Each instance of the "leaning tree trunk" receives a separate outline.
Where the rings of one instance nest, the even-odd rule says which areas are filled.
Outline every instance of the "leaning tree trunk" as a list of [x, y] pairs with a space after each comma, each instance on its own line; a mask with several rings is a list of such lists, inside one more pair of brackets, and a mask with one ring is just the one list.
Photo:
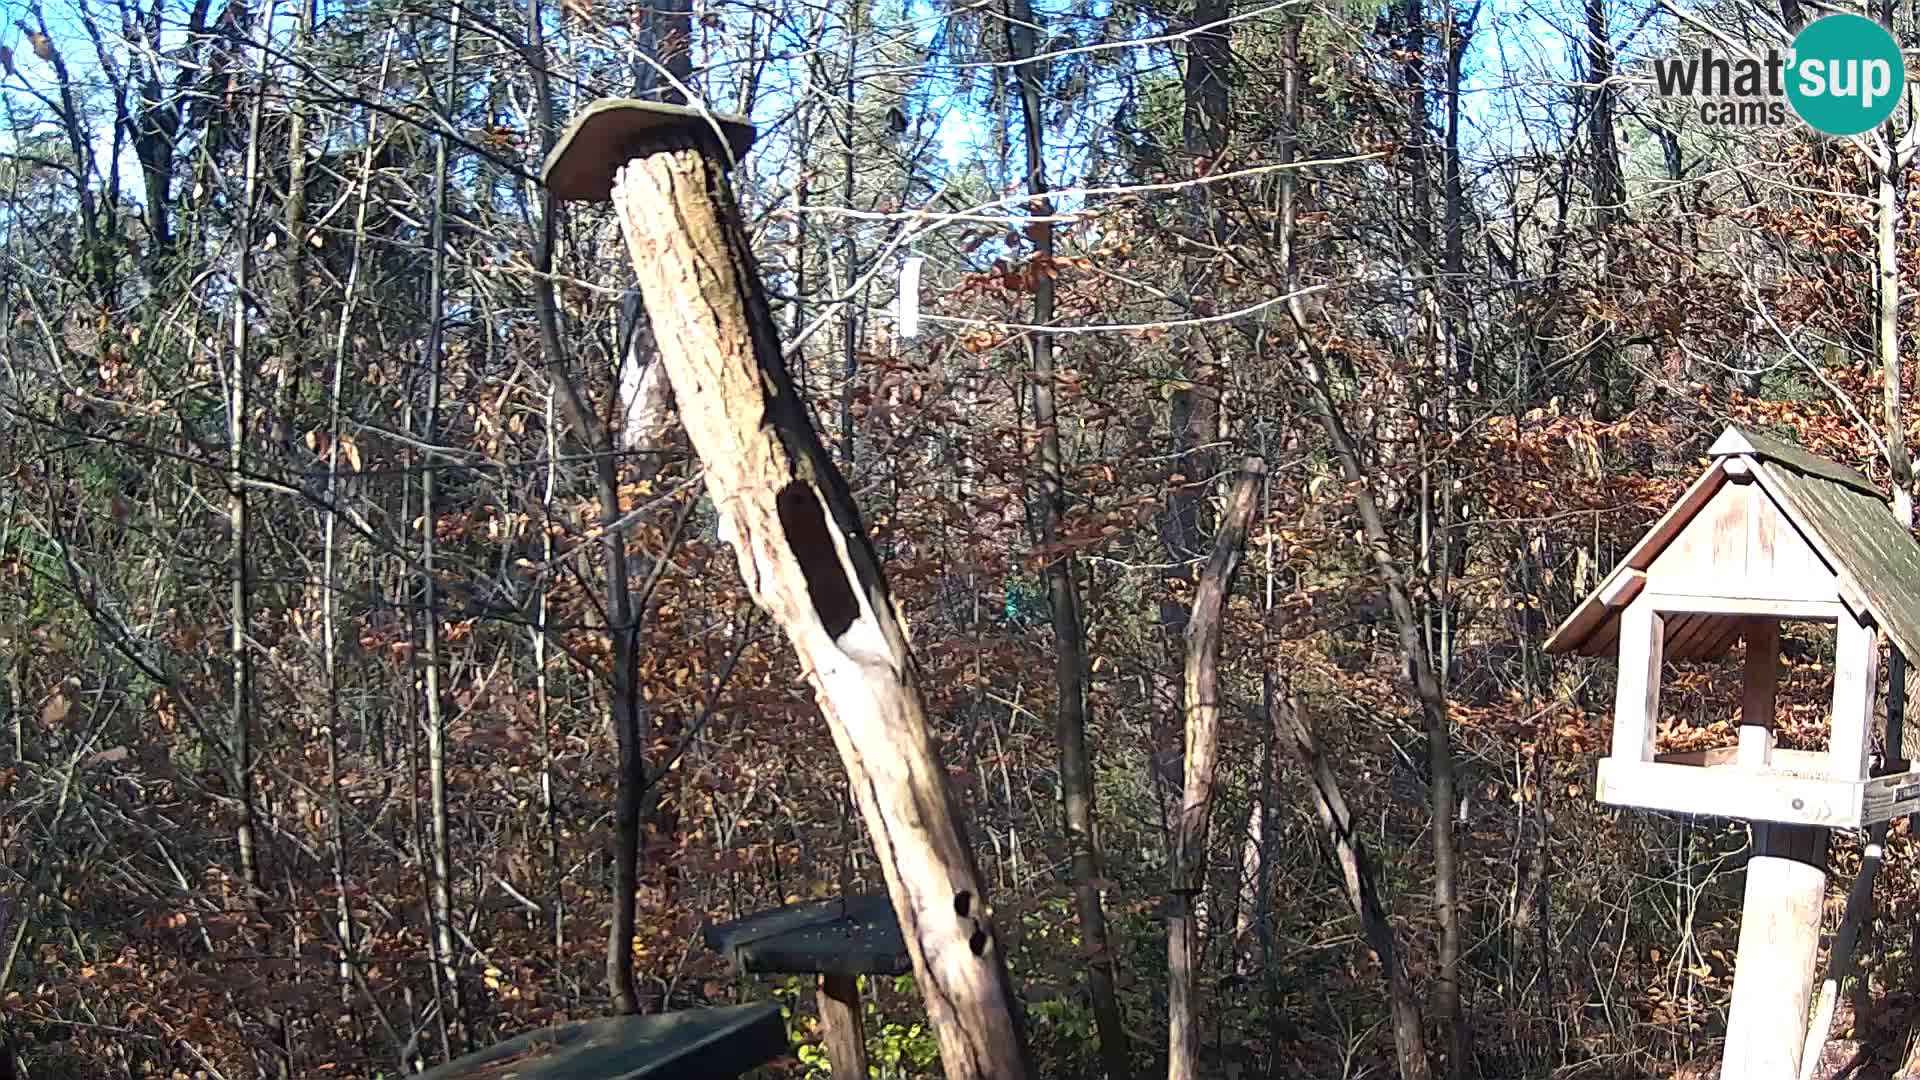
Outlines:
[[1200, 950], [1192, 899], [1205, 888], [1206, 840], [1218, 759], [1219, 727], [1218, 662], [1222, 636], [1222, 615], [1265, 473], [1264, 461], [1249, 456], [1223, 516], [1213, 552], [1200, 577], [1186, 634], [1184, 791], [1175, 831], [1175, 848], [1168, 929], [1169, 991], [1169, 1080], [1195, 1080], [1199, 1075], [1198, 967]]
[[846, 482], [827, 454], [788, 375], [765, 295], [715, 143], [697, 126], [644, 135], [617, 176], [612, 193], [644, 299], [691, 443], [705, 466], [707, 487], [750, 593], [792, 641], [846, 766], [893, 900], [950, 1079], [1020, 1078], [1030, 1073], [1020, 1018], [983, 882], [929, 732], [906, 634]]
[[1345, 895], [1361, 925], [1363, 937], [1380, 962], [1388, 990], [1391, 1019], [1402, 1080], [1426, 1080], [1431, 1075], [1421, 1014], [1398, 950], [1394, 932], [1379, 894], [1377, 878], [1355, 823], [1317, 737], [1302, 715], [1300, 703], [1290, 687], [1269, 704], [1276, 741], [1284, 741], [1307, 774], [1317, 815], [1340, 868]]

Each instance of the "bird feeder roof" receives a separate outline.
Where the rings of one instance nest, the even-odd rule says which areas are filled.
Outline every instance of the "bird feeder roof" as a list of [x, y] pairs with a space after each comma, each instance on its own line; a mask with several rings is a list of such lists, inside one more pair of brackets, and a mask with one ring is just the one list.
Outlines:
[[[1797, 587], [1826, 594], [1791, 598], [1839, 600], [1851, 612], [1880, 626], [1907, 657], [1920, 656], [1920, 548], [1894, 517], [1885, 494], [1861, 473], [1778, 439], [1730, 425], [1710, 450], [1713, 462], [1545, 643], [1547, 652], [1608, 655], [1617, 640], [1621, 612], [1666, 553], [1693, 545], [1694, 562], [1709, 556], [1719, 573], [1693, 587], [1662, 585], [1661, 590], [1700, 593], [1691, 626], [1669, 627], [1669, 659], [1722, 656], [1739, 637], [1741, 619], [1752, 612], [1735, 601], [1745, 597], [1778, 597], [1780, 588]], [[1807, 562], [1806, 573], [1782, 575], [1756, 561], [1763, 546], [1768, 557], [1795, 548]], [[1736, 522], [1728, 529], [1728, 510], [1745, 505], [1752, 523]], [[1716, 614], [1715, 599], [1726, 600], [1725, 615]], [[1733, 484], [1751, 474], [1753, 484]], [[1736, 495], [1742, 488], [1759, 494]]]
[[723, 137], [735, 160], [743, 158], [755, 137], [755, 128], [746, 117], [698, 108], [637, 99], [599, 99], [577, 112], [548, 155], [542, 169], [542, 181], [556, 198], [566, 201], [610, 201], [616, 172], [636, 155], [646, 140], [681, 131], [707, 131]]
[[911, 971], [911, 959], [889, 897], [882, 895], [857, 895], [845, 898], [795, 904], [750, 915], [730, 922], [706, 927], [702, 937], [709, 948], [724, 955], [742, 972], [767, 974], [900, 975]]

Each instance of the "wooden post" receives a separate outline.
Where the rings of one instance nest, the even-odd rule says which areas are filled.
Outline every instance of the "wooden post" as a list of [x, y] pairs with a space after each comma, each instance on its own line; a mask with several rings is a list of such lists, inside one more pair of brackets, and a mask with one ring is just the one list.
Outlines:
[[1659, 708], [1664, 641], [1664, 619], [1643, 596], [1628, 606], [1620, 615], [1619, 662], [1611, 756], [1622, 761], [1641, 762], [1653, 760]]
[[859, 1078], [868, 1077], [868, 1063], [865, 1041], [864, 1023], [857, 976], [825, 974], [820, 976], [816, 994], [832, 1075]]
[[743, 153], [753, 134], [745, 120], [648, 102], [602, 100], [578, 114], [544, 166], [547, 185], [560, 198], [612, 200], [688, 437], [705, 467], [706, 485], [751, 597], [779, 624], [795, 648], [843, 760], [884, 876], [942, 1054], [946, 1075], [954, 1080], [1017, 1080], [1031, 1073], [1020, 1019], [988, 898], [927, 725], [914, 660], [879, 563], [845, 480], [831, 462], [791, 381], [728, 177], [727, 162]]
[[1779, 620], [1761, 617], [1746, 619], [1742, 712], [1739, 729], [1737, 761], [1742, 768], [1763, 769], [1770, 767], [1775, 738], [1774, 727], [1778, 676], [1779, 636]]
[[1809, 826], [1754, 823], [1727, 1032], [1722, 1076], [1744, 1080], [1795, 1080], [1804, 1044], [1818, 950], [1826, 877], [1827, 829]]
[[1836, 658], [1830, 751], [1830, 775], [1841, 780], [1864, 780], [1869, 772], [1874, 698], [1877, 690], [1879, 653], [1876, 631], [1872, 625], [1849, 615], [1842, 615], [1837, 620]]

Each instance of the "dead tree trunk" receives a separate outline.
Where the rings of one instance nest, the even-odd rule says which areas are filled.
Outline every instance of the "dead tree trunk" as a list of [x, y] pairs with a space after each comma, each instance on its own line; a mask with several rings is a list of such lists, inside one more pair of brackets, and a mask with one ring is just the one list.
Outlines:
[[1248, 457], [1223, 515], [1212, 553], [1199, 580], [1186, 633], [1184, 790], [1175, 835], [1168, 935], [1169, 987], [1169, 1080], [1192, 1080], [1199, 1075], [1199, 1023], [1197, 1007], [1199, 940], [1192, 899], [1204, 890], [1206, 875], [1206, 838], [1218, 757], [1219, 730], [1218, 667], [1222, 614], [1266, 471], [1259, 457]]
[[751, 131], [742, 122], [669, 107], [609, 102], [584, 112], [547, 164], [547, 183], [561, 198], [612, 198], [690, 441], [704, 464], [707, 487], [750, 594], [779, 623], [796, 650], [846, 766], [890, 892], [949, 1077], [961, 1080], [1020, 1078], [1030, 1074], [1020, 1018], [983, 883], [927, 726], [914, 661], [877, 558], [844, 479], [828, 456], [792, 384], [723, 162], [743, 149]]
[[1432, 1073], [1424, 1042], [1423, 1018], [1401, 961], [1391, 924], [1380, 899], [1376, 876], [1333, 772], [1312, 729], [1303, 718], [1297, 698], [1288, 687], [1270, 704], [1276, 741], [1285, 742], [1307, 775], [1316, 811], [1341, 872], [1345, 896], [1360, 922], [1364, 938], [1379, 960], [1388, 988], [1391, 1017], [1401, 1080], [1426, 1080]]

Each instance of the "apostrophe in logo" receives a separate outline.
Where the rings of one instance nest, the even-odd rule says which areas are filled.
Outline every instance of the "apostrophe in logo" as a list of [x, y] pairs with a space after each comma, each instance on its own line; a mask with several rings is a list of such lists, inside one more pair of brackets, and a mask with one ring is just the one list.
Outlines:
[[1873, 20], [1855, 14], [1834, 14], [1807, 24], [1795, 38], [1786, 91], [1792, 108], [1807, 124], [1828, 135], [1849, 136], [1867, 132], [1885, 122], [1898, 104], [1905, 81], [1904, 63], [1897, 43], [1889, 31]]

